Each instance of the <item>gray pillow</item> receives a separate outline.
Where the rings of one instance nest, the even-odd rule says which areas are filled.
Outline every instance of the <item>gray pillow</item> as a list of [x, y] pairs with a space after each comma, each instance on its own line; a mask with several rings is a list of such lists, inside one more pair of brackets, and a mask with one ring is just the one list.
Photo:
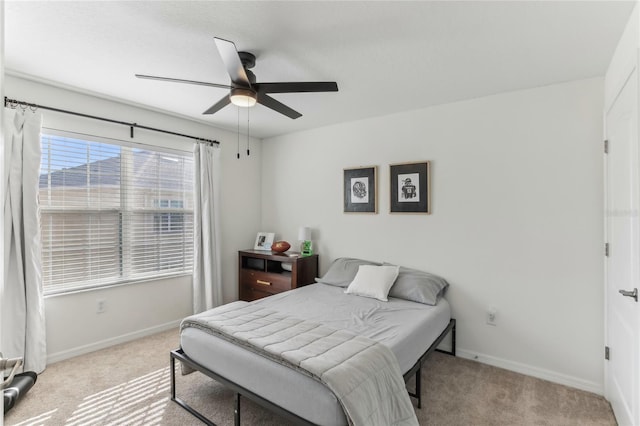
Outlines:
[[324, 276], [320, 278], [315, 278], [316, 282], [342, 287], [347, 287], [354, 279], [358, 271], [360, 265], [373, 265], [380, 266], [380, 263], [359, 259], [342, 257], [335, 259]]
[[399, 275], [390, 290], [388, 296], [430, 305], [436, 305], [445, 292], [449, 285], [446, 280], [436, 275], [426, 272], [400, 266]]

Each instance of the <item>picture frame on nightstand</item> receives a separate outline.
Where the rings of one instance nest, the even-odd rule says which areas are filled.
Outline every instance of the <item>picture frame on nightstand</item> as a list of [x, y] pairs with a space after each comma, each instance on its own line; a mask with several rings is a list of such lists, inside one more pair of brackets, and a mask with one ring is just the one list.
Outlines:
[[270, 251], [272, 245], [274, 241], [275, 233], [259, 232], [257, 235], [254, 246], [254, 250], [261, 250]]

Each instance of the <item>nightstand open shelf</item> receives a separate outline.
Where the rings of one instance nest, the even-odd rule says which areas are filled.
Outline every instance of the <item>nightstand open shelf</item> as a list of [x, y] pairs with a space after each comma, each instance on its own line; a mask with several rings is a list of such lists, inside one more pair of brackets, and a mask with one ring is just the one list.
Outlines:
[[279, 253], [270, 251], [254, 250], [241, 250], [239, 254], [239, 300], [251, 301], [306, 285], [314, 283], [318, 272], [318, 255], [302, 256], [298, 253], [293, 252]]

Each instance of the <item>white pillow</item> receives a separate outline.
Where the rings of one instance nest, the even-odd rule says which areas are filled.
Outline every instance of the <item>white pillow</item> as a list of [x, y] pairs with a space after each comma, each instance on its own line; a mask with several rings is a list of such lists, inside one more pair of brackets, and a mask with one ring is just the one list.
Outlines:
[[388, 301], [387, 296], [399, 273], [399, 267], [394, 265], [377, 266], [371, 265], [360, 265], [357, 274], [344, 292], [361, 296], [374, 298], [383, 301]]

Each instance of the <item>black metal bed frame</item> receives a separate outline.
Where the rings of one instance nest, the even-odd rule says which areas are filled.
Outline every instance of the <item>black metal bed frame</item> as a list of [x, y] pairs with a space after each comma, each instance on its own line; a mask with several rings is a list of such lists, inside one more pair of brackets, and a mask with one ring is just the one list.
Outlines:
[[[187, 411], [207, 425], [212, 426], [216, 425], [184, 401], [176, 396], [175, 360], [177, 360], [219, 382], [234, 392], [234, 426], [240, 426], [240, 397], [244, 396], [274, 413], [296, 424], [305, 425], [314, 425], [314, 424], [257, 394], [210, 370], [189, 358], [181, 348], [170, 352], [171, 392], [171, 399]], [[403, 375], [406, 383], [415, 373], [415, 392], [408, 391], [410, 396], [417, 399], [417, 408], [421, 408], [421, 369], [428, 356], [435, 351], [454, 356], [456, 355], [456, 320], [452, 318], [446, 328], [419, 359], [410, 370]], [[451, 351], [436, 349], [449, 332], [451, 332]]]

